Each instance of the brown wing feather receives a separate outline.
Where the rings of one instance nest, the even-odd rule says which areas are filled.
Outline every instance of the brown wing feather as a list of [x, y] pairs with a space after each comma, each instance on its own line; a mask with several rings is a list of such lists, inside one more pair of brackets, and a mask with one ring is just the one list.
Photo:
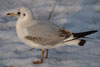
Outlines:
[[63, 28], [62, 28], [58, 31], [60, 32], [59, 36], [61, 37], [65, 37], [65, 39], [71, 36], [72, 34], [70, 31], [66, 30]]
[[32, 41], [41, 41], [42, 39], [43, 38], [37, 37], [26, 36], [25, 38]]

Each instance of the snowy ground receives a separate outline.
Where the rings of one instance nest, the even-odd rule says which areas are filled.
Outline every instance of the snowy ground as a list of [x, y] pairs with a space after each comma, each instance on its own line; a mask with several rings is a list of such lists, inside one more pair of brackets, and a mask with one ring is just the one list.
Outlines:
[[58, 2], [52, 17], [51, 21], [62, 27], [66, 27], [65, 28], [74, 32], [79, 32], [91, 30], [95, 30], [95, 29], [99, 30], [98, 32], [94, 34], [89, 36], [90, 37], [95, 39], [87, 39], [87, 42], [85, 46], [84, 47], [70, 46], [61, 47], [49, 50], [49, 59], [45, 59], [45, 63], [44, 64], [36, 65], [31, 63], [33, 62], [31, 61], [40, 59], [41, 52], [39, 49], [29, 50], [31, 48], [25, 45], [21, 42], [19, 40], [16, 34], [15, 28], [16, 20], [18, 20], [14, 17], [10, 17], [6, 16], [6, 13], [11, 11], [15, 11], [15, 9], [21, 7], [21, 6], [25, 6], [32, 9], [34, 16], [38, 20], [40, 16], [40, 19], [47, 19], [48, 15], [52, 8], [55, 0], [0, 0], [0, 67], [100, 67], [100, 29], [100, 0], [58, 0]]

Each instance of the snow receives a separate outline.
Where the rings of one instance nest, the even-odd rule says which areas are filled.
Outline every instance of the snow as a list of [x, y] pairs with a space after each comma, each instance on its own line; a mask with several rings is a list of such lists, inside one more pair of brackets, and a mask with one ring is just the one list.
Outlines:
[[25, 6], [29, 8], [33, 11], [33, 16], [34, 14], [35, 19], [47, 19], [49, 12], [50, 12], [55, 1], [56, 0], [0, 0], [0, 67], [100, 67], [100, 28], [100, 0], [58, 0], [58, 2], [53, 14], [53, 15], [50, 21], [53, 22], [58, 25], [72, 31], [73, 32], [79, 32], [91, 30], [99, 30], [98, 32], [89, 36], [90, 37], [95, 39], [87, 39], [87, 42], [84, 47], [74, 46], [66, 46], [53, 49], [49, 50], [49, 59], [45, 59], [44, 61], [45, 63], [37, 65], [32, 63], [33, 60], [37, 60], [40, 59], [41, 54], [41, 50], [37, 49], [29, 50], [32, 48], [23, 44], [18, 38], [16, 34], [15, 27], [17, 18], [8, 16], [5, 14], [11, 11], [16, 11], [16, 8], [18, 8], [22, 6]]

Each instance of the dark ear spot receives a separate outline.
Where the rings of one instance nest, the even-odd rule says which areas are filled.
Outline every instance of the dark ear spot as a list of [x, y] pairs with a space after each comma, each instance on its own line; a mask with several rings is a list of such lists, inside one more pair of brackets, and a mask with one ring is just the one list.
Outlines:
[[27, 15], [25, 14], [24, 12], [23, 16]]

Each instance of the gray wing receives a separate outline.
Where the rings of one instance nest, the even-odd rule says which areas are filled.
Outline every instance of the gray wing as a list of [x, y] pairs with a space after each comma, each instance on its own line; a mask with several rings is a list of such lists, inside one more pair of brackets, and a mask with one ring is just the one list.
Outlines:
[[55, 44], [60, 42], [64, 40], [66, 38], [72, 35], [73, 34], [69, 31], [65, 31], [65, 30], [60, 28], [56, 25], [50, 22], [46, 21], [42, 21], [40, 22], [36, 22], [38, 23], [34, 25], [34, 24], [28, 27], [27, 26], [27, 30], [29, 34], [27, 39], [30, 38], [29, 40], [31, 40], [35, 42], [43, 45], [48, 45], [46, 44], [51, 45], [55, 45]]

